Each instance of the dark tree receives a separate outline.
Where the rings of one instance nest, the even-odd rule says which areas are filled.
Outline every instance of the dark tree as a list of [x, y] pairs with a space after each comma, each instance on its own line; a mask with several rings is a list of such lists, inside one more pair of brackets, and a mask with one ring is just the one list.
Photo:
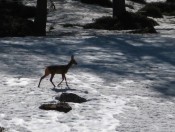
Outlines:
[[165, 2], [175, 3], [175, 0], [168, 0]]
[[166, 0], [166, 2], [175, 3], [175, 0]]
[[37, 5], [36, 14], [34, 22], [35, 24], [35, 32], [37, 36], [45, 36], [46, 34], [46, 28], [47, 14], [47, 0], [37, 0]]
[[14, 0], [10, 1], [6, 0], [0, 0], [0, 3], [5, 3], [9, 2], [19, 4], [21, 4], [23, 0]]
[[115, 17], [119, 18], [123, 15], [124, 15], [126, 11], [125, 6], [125, 0], [113, 0], [113, 18], [117, 18]]
[[22, 2], [22, 0], [13, 0], [13, 2], [17, 4], [21, 4]]

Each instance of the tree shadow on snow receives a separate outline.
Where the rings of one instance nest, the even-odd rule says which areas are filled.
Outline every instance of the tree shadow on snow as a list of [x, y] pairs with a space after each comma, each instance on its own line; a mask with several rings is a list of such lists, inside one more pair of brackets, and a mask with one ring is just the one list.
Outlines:
[[[167, 74], [173, 79], [174, 68], [175, 64], [174, 39], [175, 38], [161, 37], [158, 35], [144, 35], [146, 36], [138, 35], [95, 35], [90, 37], [84, 38], [83, 37], [77, 38], [59, 38], [55, 37], [51, 38], [44, 37], [39, 38], [35, 37], [17, 38], [4, 38], [0, 40], [1, 47], [0, 51], [0, 61], [1, 65], [0, 70], [8, 74], [13, 75], [17, 75], [21, 77], [41, 77], [44, 72], [44, 68], [48, 65], [59, 64], [67, 64], [69, 60], [71, 55], [74, 54], [76, 59], [78, 63], [76, 70], [79, 71], [96, 75], [103, 79], [108, 84], [116, 82], [117, 83], [121, 81], [121, 79], [156, 80], [159, 82], [163, 80], [161, 85], [155, 84], [152, 88], [166, 96], [175, 96], [175, 91], [173, 85], [175, 88], [175, 83], [166, 78]], [[62, 92], [71, 91], [71, 89], [56, 89], [55, 92]], [[166, 87], [168, 83], [169, 86], [171, 83], [171, 87]], [[170, 90], [164, 90], [165, 87]], [[166, 64], [168, 67], [166, 70]], [[166, 94], [170, 92], [172, 94]]]
[[[83, 52], [89, 53], [80, 57], [84, 58], [89, 54], [93, 56], [99, 56], [100, 59], [95, 59], [90, 63], [85, 62], [86, 67], [82, 66], [87, 69], [93, 74], [95, 74], [104, 79], [106, 83], [115, 82], [119, 82], [126, 79], [147, 80], [153, 81], [157, 83], [150, 87], [156, 91], [161, 93], [162, 97], [171, 96], [175, 97], [175, 84], [172, 80], [174, 76], [175, 57], [174, 46], [174, 38], [162, 37], [161, 40], [159, 35], [148, 36], [132, 35], [119, 35], [117, 36], [111, 35], [107, 36], [98, 36], [91, 38], [89, 38], [85, 41], [89, 43], [89, 45], [83, 47]], [[118, 78], [115, 76], [118, 75]], [[95, 47], [99, 47], [98, 49]], [[167, 76], [169, 76], [170, 80]], [[111, 76], [114, 75], [114, 77]]]

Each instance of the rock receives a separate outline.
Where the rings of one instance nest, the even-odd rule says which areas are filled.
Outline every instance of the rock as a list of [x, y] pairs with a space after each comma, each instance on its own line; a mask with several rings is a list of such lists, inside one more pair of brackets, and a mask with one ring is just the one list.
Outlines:
[[71, 109], [72, 111], [72, 109], [69, 104], [64, 102], [64, 104], [62, 101], [61, 103], [53, 104], [44, 104], [39, 107], [40, 109], [47, 110], [55, 110], [61, 112], [65, 112], [66, 113], [70, 111]]
[[71, 102], [78, 103], [82, 103], [88, 101], [86, 99], [79, 96], [75, 94], [71, 93], [63, 93], [59, 96], [55, 98], [61, 102]]
[[88, 91], [84, 91], [85, 94], [88, 94]]
[[157, 31], [153, 28], [143, 28], [145, 29], [141, 29], [130, 31], [129, 33], [139, 34], [152, 33], [157, 33]]
[[5, 128], [1, 127], [0, 128], [0, 132], [4, 132], [5, 130]]
[[135, 13], [128, 12], [124, 12], [126, 13], [119, 18], [112, 18], [111, 16], [107, 16], [95, 19], [93, 23], [88, 23], [84, 25], [83, 24], [83, 28], [88, 29], [95, 29], [112, 30], [138, 30], [149, 29], [148, 31], [146, 30], [142, 31], [142, 33], [146, 32], [147, 34], [149, 30], [149, 33], [156, 33], [154, 26], [158, 25], [158, 23], [154, 20], [150, 18], [148, 18], [139, 14]]

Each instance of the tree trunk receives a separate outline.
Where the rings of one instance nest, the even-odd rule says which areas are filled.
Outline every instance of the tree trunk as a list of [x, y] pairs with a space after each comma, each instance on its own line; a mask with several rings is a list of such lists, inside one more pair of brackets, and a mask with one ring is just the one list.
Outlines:
[[120, 18], [123, 14], [124, 16], [125, 11], [126, 13], [125, 4], [125, 0], [113, 0], [113, 18], [117, 18], [115, 17]]
[[37, 6], [35, 20], [34, 19], [35, 27], [35, 35], [40, 36], [45, 36], [46, 34], [46, 28], [47, 14], [47, 0], [37, 0]]

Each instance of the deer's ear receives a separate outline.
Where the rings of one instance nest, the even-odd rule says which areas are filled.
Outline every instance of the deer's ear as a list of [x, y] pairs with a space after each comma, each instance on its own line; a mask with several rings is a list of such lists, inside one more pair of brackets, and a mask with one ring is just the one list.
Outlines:
[[73, 56], [72, 54], [71, 59], [74, 59], [74, 55]]

